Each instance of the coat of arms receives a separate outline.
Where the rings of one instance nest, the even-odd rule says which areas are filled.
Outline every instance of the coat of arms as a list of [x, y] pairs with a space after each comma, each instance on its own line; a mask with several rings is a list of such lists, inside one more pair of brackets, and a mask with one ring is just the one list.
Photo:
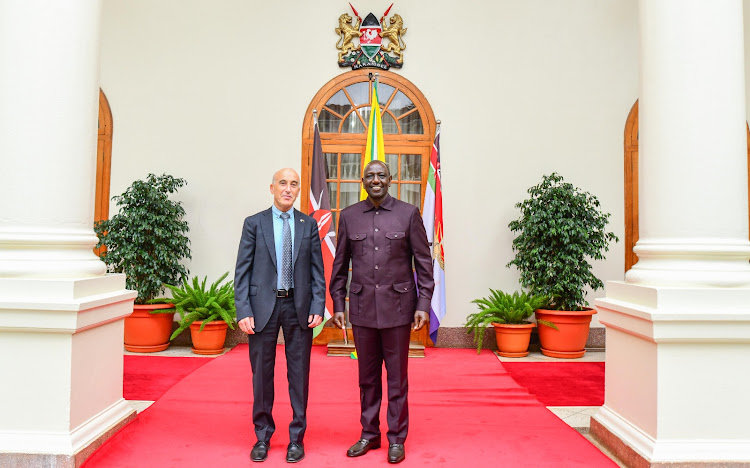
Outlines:
[[353, 19], [347, 12], [339, 17], [339, 27], [334, 30], [340, 36], [335, 48], [339, 49], [338, 58], [338, 66], [343, 67], [350, 67], [354, 70], [367, 67], [387, 70], [391, 67], [398, 68], [403, 67], [403, 51], [406, 47], [401, 36], [407, 32], [403, 25], [403, 20], [399, 14], [393, 14], [389, 19], [389, 25], [386, 26], [386, 18], [393, 4], [385, 11], [380, 20], [371, 12], [362, 20], [355, 8], [349, 3], [357, 21], [352, 25]]

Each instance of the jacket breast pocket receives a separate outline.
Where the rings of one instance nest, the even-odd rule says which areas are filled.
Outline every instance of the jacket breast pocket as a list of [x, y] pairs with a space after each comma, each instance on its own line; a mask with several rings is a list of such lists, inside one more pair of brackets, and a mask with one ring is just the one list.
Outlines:
[[353, 255], [365, 255], [365, 244], [366, 234], [350, 234], [349, 239]]
[[402, 254], [406, 252], [407, 246], [406, 234], [402, 231], [398, 231], [394, 232], [387, 232], [386, 237], [388, 240], [388, 245], [389, 253], [396, 254]]
[[357, 315], [361, 315], [361, 301], [362, 285], [357, 283], [350, 283], [349, 306], [349, 310], [350, 314]]

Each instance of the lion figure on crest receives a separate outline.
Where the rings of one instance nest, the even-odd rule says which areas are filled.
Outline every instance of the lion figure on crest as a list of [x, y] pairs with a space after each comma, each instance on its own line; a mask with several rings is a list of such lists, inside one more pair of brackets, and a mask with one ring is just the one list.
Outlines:
[[401, 38], [402, 35], [406, 33], [407, 29], [403, 27], [403, 20], [400, 15], [394, 14], [390, 19], [390, 25], [386, 28], [384, 28], [380, 34], [381, 37], [390, 41], [387, 46], [382, 46], [381, 50], [384, 52], [392, 52], [398, 56], [397, 62], [402, 64], [403, 58], [403, 51], [406, 47]]
[[356, 50], [357, 46], [351, 41], [355, 38], [360, 38], [362, 33], [358, 30], [360, 25], [358, 20], [352, 27], [352, 17], [344, 12], [339, 18], [339, 27], [335, 29], [335, 32], [341, 36], [335, 47], [340, 50], [338, 57], [340, 62], [342, 61], [344, 55]]

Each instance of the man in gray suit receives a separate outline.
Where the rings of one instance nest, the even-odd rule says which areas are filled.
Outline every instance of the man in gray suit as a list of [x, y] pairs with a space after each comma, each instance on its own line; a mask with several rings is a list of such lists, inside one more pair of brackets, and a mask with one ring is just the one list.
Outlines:
[[241, 330], [248, 334], [249, 352], [253, 376], [253, 421], [257, 438], [250, 455], [252, 461], [260, 462], [266, 459], [275, 426], [272, 414], [274, 395], [274, 369], [278, 331], [283, 328], [290, 399], [294, 417], [289, 426], [290, 442], [287, 448], [286, 461], [293, 463], [304, 459], [303, 440], [306, 428], [306, 412], [308, 400], [310, 358], [314, 327], [322, 322], [325, 304], [325, 282], [320, 240], [316, 220], [294, 209], [293, 205], [300, 191], [300, 177], [294, 170], [286, 168], [275, 172], [270, 190], [275, 200], [272, 207], [245, 219], [237, 258], [235, 274], [235, 298], [238, 323]]

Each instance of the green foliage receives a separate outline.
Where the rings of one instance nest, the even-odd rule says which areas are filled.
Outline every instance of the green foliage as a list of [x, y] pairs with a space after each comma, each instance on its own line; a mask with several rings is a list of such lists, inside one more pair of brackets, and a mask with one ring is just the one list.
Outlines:
[[521, 274], [520, 283], [532, 292], [549, 296], [553, 310], [580, 310], [587, 304], [584, 294], [584, 288], [589, 285], [594, 291], [604, 286], [593, 274], [588, 259], [604, 260], [603, 252], [609, 251], [609, 241], [619, 241], [614, 233], [605, 231], [610, 215], [601, 212], [600, 203], [596, 197], [563, 181], [563, 177], [556, 173], [544, 176], [541, 183], [529, 189], [530, 198], [514, 205], [521, 210], [521, 217], [509, 224], [511, 231], [519, 233], [512, 243], [516, 256], [507, 266], [515, 265]]
[[[479, 311], [468, 316], [464, 325], [467, 329], [467, 333], [474, 333], [474, 341], [477, 346], [477, 352], [480, 352], [486, 328], [493, 323], [514, 324], [521, 324], [528, 323], [527, 319], [533, 314], [535, 310], [547, 306], [550, 297], [542, 295], [534, 295], [516, 291], [512, 294], [507, 294], [502, 291], [490, 289], [491, 295], [485, 298], [476, 299], [470, 302], [477, 304]], [[544, 324], [557, 328], [552, 324], [545, 321]]]
[[[182, 288], [166, 284], [164, 285], [172, 291], [173, 298], [162, 297], [150, 300], [149, 303], [169, 303], [174, 305], [180, 319], [179, 326], [171, 335], [170, 340], [175, 338], [195, 321], [202, 321], [200, 332], [209, 321], [224, 320], [230, 328], [234, 330], [234, 323], [236, 316], [234, 288], [232, 280], [220, 286], [221, 282], [228, 276], [228, 271], [215, 282], [210, 285], [209, 289], [206, 289], [206, 276], [201, 283], [197, 277], [192, 278], [192, 288], [187, 280], [183, 280]], [[154, 313], [171, 313], [171, 309], [154, 311]]]
[[126, 288], [139, 291], [135, 303], [143, 304], [163, 292], [163, 283], [173, 284], [182, 281], [188, 274], [187, 269], [179, 262], [185, 258], [191, 258], [189, 240], [185, 234], [189, 231], [188, 223], [184, 220], [185, 212], [180, 202], [168, 199], [170, 195], [186, 184], [185, 180], [165, 174], [158, 176], [150, 173], [146, 180], [136, 180], [123, 194], [113, 197], [120, 211], [110, 219], [96, 223], [94, 229], [99, 239], [98, 248], [106, 245], [106, 250], [100, 257], [112, 271], [126, 274]]

